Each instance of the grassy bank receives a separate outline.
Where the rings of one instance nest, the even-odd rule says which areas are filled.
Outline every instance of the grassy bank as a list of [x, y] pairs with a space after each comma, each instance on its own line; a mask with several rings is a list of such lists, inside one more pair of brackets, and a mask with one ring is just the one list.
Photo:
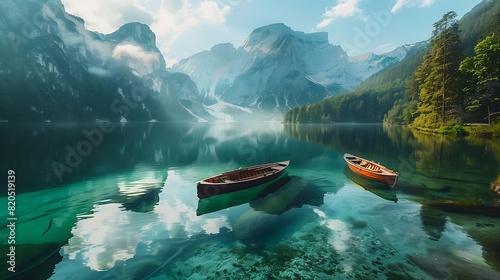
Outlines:
[[475, 124], [465, 125], [460, 125], [444, 126], [437, 128], [428, 128], [416, 127], [412, 126], [414, 129], [428, 133], [449, 135], [458, 136], [467, 136], [489, 138], [500, 138], [500, 123], [489, 125], [479, 125]]

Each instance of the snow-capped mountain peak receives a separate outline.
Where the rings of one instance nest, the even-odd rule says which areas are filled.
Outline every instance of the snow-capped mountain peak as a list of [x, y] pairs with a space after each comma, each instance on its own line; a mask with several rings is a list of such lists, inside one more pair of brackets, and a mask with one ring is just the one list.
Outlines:
[[277, 23], [255, 29], [244, 42], [241, 47], [244, 51], [253, 55], [264, 55], [268, 53], [277, 49], [277, 44], [285, 37], [292, 32], [291, 28], [281, 23]]
[[306, 33], [294, 30], [282, 23], [277, 23], [255, 29], [247, 38], [240, 47], [236, 48], [230, 44], [215, 45], [211, 50], [201, 52], [183, 60], [173, 66], [171, 70], [185, 73], [191, 76], [204, 96], [208, 98], [257, 109], [280, 111], [321, 100], [323, 98], [351, 89], [369, 76], [385, 67], [402, 59], [406, 53], [403, 47], [395, 49], [392, 53], [384, 55], [369, 54], [362, 56], [350, 58], [343, 49], [330, 43], [326, 32]]

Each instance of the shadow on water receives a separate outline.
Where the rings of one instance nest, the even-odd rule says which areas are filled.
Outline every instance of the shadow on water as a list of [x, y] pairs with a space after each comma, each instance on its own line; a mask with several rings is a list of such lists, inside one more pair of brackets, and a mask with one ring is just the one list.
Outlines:
[[304, 205], [321, 206], [324, 202], [323, 200], [325, 192], [313, 183], [297, 176], [289, 176], [287, 173], [271, 183], [262, 185], [248, 189], [229, 193], [216, 195], [211, 197], [198, 200], [198, 207], [195, 213], [199, 216], [247, 203], [256, 211], [274, 215], [279, 215], [293, 208], [299, 208]]
[[350, 179], [358, 185], [364, 189], [381, 198], [390, 201], [397, 202], [398, 200], [395, 188], [392, 188], [386, 184], [365, 178], [355, 173], [346, 166], [344, 169], [344, 174]]
[[290, 178], [287, 171], [279, 177], [271, 182], [247, 189], [223, 194], [220, 194], [198, 200], [198, 206], [196, 211], [196, 215], [199, 216], [247, 203], [266, 196], [271, 193], [277, 190], [290, 181]]
[[325, 192], [312, 182], [297, 176], [290, 176], [290, 180], [283, 186], [274, 192], [261, 199], [250, 202], [250, 205], [254, 210], [274, 215], [280, 215], [289, 210], [295, 208], [300, 208], [305, 205], [320, 206], [324, 204], [324, 198]]

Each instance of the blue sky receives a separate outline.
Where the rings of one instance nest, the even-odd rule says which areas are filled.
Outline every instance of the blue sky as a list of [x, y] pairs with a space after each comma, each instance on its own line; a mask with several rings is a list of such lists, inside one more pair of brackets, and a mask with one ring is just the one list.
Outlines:
[[482, 0], [316, 0], [312, 1], [298, 0], [106, 0], [62, 0], [68, 12], [75, 14], [85, 19], [87, 29], [104, 33], [111, 33], [125, 23], [136, 21], [149, 24], [157, 36], [157, 43], [169, 66], [181, 59], [210, 48], [215, 44], [229, 42], [238, 48], [253, 29], [269, 24], [281, 22], [298, 31], [309, 32], [328, 32], [330, 43], [339, 45], [351, 55], [356, 55], [369, 52], [381, 53], [389, 51], [402, 44], [413, 43], [428, 39], [431, 33], [433, 23], [439, 20], [444, 13], [452, 10], [457, 12], [459, 19]]

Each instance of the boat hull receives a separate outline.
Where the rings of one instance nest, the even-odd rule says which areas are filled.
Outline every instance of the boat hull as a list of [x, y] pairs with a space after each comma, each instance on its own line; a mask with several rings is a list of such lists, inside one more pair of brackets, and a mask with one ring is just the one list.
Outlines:
[[205, 199], [199, 199], [196, 214], [198, 216], [228, 208], [250, 202], [266, 196], [276, 191], [291, 180], [286, 171], [277, 178], [271, 181], [255, 187], [245, 189], [204, 198]]
[[[381, 165], [365, 159], [355, 156], [349, 154], [345, 154], [344, 158], [350, 170], [359, 175], [369, 179], [384, 183], [392, 187], [396, 185], [398, 177], [398, 173], [388, 169]], [[356, 163], [358, 161], [365, 162], [371, 166], [375, 166], [379, 169], [377, 171], [371, 170]]]
[[200, 199], [210, 197], [215, 195], [228, 193], [247, 189], [259, 186], [270, 182], [278, 178], [286, 172], [286, 168], [288, 167], [289, 161], [281, 162], [250, 167], [241, 170], [237, 170], [231, 171], [212, 177], [211, 178], [220, 177], [226, 174], [232, 174], [249, 170], [253, 170], [261, 168], [270, 167], [274, 165], [280, 165], [282, 168], [266, 175], [257, 177], [258, 178], [231, 182], [217, 183], [208, 182], [210, 178], [209, 178], [203, 180], [197, 183], [197, 194]]
[[386, 182], [381, 182], [367, 178], [358, 174], [353, 172], [351, 169], [346, 166], [344, 169], [344, 174], [350, 179], [357, 185], [363, 189], [383, 199], [394, 202], [397, 202], [398, 200], [395, 188], [393, 188], [387, 185]]

